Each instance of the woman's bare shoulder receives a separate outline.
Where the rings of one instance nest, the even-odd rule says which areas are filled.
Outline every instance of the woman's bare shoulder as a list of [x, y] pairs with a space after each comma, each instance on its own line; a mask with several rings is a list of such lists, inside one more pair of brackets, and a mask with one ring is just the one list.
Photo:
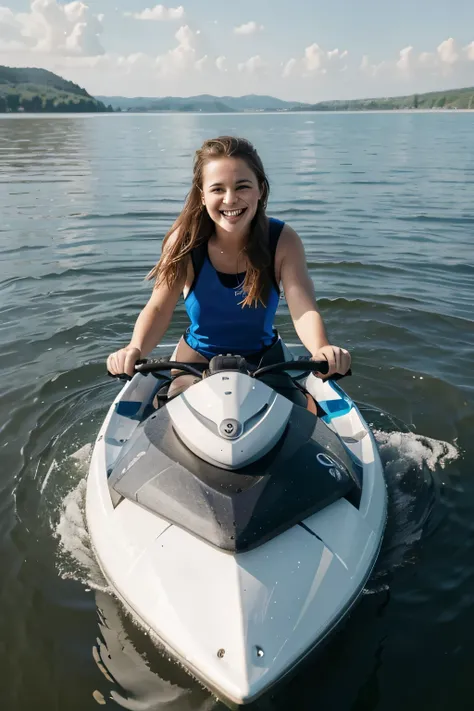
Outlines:
[[286, 249], [302, 244], [302, 240], [298, 234], [288, 223], [284, 223], [278, 243], [278, 248]]
[[304, 253], [303, 243], [299, 235], [289, 224], [285, 223], [283, 227], [279, 238], [275, 255], [275, 270], [277, 279], [280, 281], [282, 264], [287, 257], [293, 257], [297, 254]]

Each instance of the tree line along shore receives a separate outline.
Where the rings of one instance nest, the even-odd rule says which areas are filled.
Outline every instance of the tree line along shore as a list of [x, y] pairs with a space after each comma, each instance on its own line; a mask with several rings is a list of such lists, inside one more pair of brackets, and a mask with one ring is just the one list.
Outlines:
[[474, 110], [474, 87], [396, 97], [385, 97], [351, 100], [322, 101], [315, 104], [286, 101], [269, 96], [253, 95], [238, 97], [218, 97], [206, 94], [188, 98], [178, 97], [93, 97], [84, 88], [49, 71], [36, 68], [16, 68], [0, 66], [0, 113], [64, 113], [130, 111], [137, 112], [204, 112], [209, 113], [319, 111], [421, 110]]

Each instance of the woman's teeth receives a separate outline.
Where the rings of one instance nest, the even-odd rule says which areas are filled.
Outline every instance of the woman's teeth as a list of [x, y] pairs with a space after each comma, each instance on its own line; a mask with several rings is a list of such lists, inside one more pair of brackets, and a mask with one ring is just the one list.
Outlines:
[[240, 209], [238, 210], [226, 211], [222, 211], [222, 214], [227, 217], [233, 217], [241, 215], [244, 211], [244, 209]]

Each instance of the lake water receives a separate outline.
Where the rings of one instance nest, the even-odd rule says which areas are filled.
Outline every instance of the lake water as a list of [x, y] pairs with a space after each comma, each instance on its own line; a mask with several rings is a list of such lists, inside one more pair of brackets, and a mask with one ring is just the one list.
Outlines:
[[[472, 709], [474, 689], [472, 635], [474, 623], [474, 318], [474, 114], [466, 113], [365, 114], [4, 116], [0, 117], [0, 369], [1, 373], [0, 568], [0, 708], [4, 711], [87, 711], [105, 703], [107, 707], [143, 710], [200, 711], [222, 708], [208, 693], [160, 655], [105, 592], [91, 556], [82, 515], [84, 482], [90, 445], [119, 386], [104, 373], [106, 354], [126, 343], [151, 286], [142, 279], [159, 257], [161, 240], [178, 213], [190, 183], [192, 154], [205, 138], [224, 133], [241, 134], [256, 143], [272, 182], [269, 214], [289, 222], [303, 238], [320, 305], [332, 342], [349, 347], [353, 356], [353, 377], [342, 382], [375, 430], [386, 471], [390, 495], [389, 526], [377, 572], [345, 628], [319, 659], [263, 706], [272, 711], [335, 711]], [[160, 354], [166, 353], [184, 329], [187, 319], [180, 304]], [[286, 341], [296, 343], [287, 308], [282, 300], [276, 323]]]

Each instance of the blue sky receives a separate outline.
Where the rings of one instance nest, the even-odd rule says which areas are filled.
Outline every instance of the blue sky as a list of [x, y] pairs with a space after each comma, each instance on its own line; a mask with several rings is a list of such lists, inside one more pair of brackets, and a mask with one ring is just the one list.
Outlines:
[[264, 93], [287, 99], [307, 101], [401, 94], [470, 85], [474, 85], [474, 0], [444, 0], [325, 0], [240, 0], [236, 3], [213, 0], [192, 0], [163, 5], [144, 0], [98, 0], [66, 2], [62, 0], [0, 0], [0, 65], [45, 67], [81, 84], [91, 93], [109, 95], [187, 96], [202, 93], [238, 95], [246, 93]]

